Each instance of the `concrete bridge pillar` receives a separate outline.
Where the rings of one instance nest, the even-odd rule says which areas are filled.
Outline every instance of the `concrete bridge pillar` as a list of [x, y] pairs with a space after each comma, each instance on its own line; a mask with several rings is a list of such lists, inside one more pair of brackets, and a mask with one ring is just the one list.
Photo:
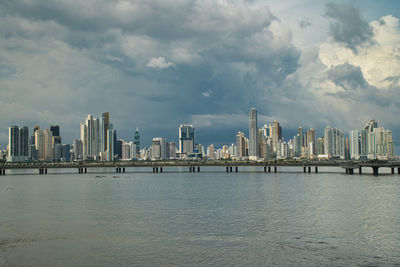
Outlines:
[[373, 175], [378, 175], [378, 171], [379, 167], [378, 166], [374, 166], [373, 168], [372, 166], [373, 171]]
[[394, 174], [394, 168], [391, 168], [391, 174]]
[[319, 167], [315, 166], [315, 173], [318, 173], [318, 168]]

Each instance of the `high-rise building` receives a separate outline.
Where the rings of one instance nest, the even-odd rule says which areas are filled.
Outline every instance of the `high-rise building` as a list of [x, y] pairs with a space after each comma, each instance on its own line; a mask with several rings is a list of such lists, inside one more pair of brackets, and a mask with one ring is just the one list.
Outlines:
[[329, 125], [325, 128], [324, 133], [324, 153], [330, 157], [334, 157], [344, 159], [345, 157], [345, 141], [343, 132], [340, 129], [332, 128]]
[[308, 147], [308, 151], [309, 155], [307, 156], [311, 157], [315, 156], [316, 152], [315, 151], [316, 133], [314, 128], [310, 128], [306, 133], [306, 139], [307, 141], [306, 146]]
[[359, 159], [360, 157], [360, 131], [358, 130], [351, 130], [349, 134], [349, 147], [350, 159]]
[[272, 142], [273, 146], [273, 150], [277, 155], [277, 149], [281, 149], [278, 146], [278, 141], [281, 140], [282, 140], [282, 131], [281, 126], [280, 126], [278, 121], [276, 120], [274, 120], [270, 127]]
[[151, 159], [154, 160], [161, 160], [166, 158], [166, 154], [165, 156], [166, 150], [166, 143], [165, 138], [159, 137], [157, 137], [152, 139], [151, 154]]
[[298, 131], [300, 145], [299, 143], [300, 147], [299, 151], [300, 150], [301, 152], [301, 147], [305, 146], [304, 145], [304, 141], [303, 130], [302, 126], [299, 126]]
[[49, 130], [51, 129], [46, 129], [43, 131], [44, 137], [44, 159], [47, 161], [52, 161], [53, 157], [53, 139], [52, 132]]
[[194, 152], [195, 140], [194, 141], [195, 132], [195, 128], [191, 125], [185, 125], [181, 124], [179, 128], [179, 152], [181, 155], [186, 155]]
[[300, 157], [301, 155], [301, 146], [300, 135], [298, 134], [293, 137], [293, 156], [296, 157]]
[[100, 119], [99, 127], [100, 145], [99, 152], [106, 152], [107, 150], [108, 145], [107, 142], [107, 131], [109, 127], [110, 120], [109, 119], [109, 112], [103, 112]]
[[60, 136], [60, 129], [59, 125], [51, 125], [50, 127], [50, 131], [52, 131], [52, 133], [53, 137], [57, 137]]
[[100, 127], [99, 119], [95, 118], [93, 118], [92, 123], [92, 147], [91, 151], [92, 155], [92, 158], [97, 159], [98, 155], [99, 157], [100, 149], [100, 131], [99, 127]]
[[75, 160], [79, 160], [83, 159], [83, 146], [82, 141], [78, 139], [74, 139], [73, 143], [74, 155]]
[[13, 126], [9, 127], [9, 148], [8, 152], [7, 161], [12, 162], [17, 162], [26, 161], [30, 158], [28, 158], [29, 154], [29, 132], [28, 127], [24, 126], [20, 127], [16, 126]]
[[113, 143], [114, 139], [113, 135], [114, 133], [113, 128], [113, 124], [111, 123], [108, 124], [107, 137], [107, 144], [106, 157], [106, 161], [113, 161], [114, 159], [114, 145], [113, 147], [114, 141]]
[[257, 160], [259, 155], [257, 137], [258, 133], [257, 128], [257, 111], [255, 108], [251, 108], [249, 115], [249, 159], [252, 160]]
[[169, 142], [169, 158], [171, 159], [175, 159], [176, 157], [176, 143], [174, 142]]
[[137, 127], [135, 132], [134, 139], [134, 143], [136, 147], [135, 152], [136, 150], [136, 158], [140, 158], [140, 137], [139, 130]]
[[212, 144], [208, 146], [207, 149], [207, 155], [208, 159], [215, 159], [215, 152], [214, 145]]
[[85, 123], [81, 123], [80, 126], [80, 139], [82, 142], [82, 159], [87, 159], [89, 154], [88, 153], [88, 131], [87, 126]]
[[41, 129], [37, 129], [35, 132], [35, 144], [37, 152], [38, 158], [38, 160], [45, 160], [45, 140], [44, 133]]
[[368, 159], [374, 159], [385, 160], [392, 159], [394, 155], [394, 146], [392, 138], [392, 133], [390, 130], [386, 130], [382, 127], [377, 128], [373, 128], [372, 132], [368, 132]]
[[324, 155], [324, 138], [321, 137], [317, 139], [316, 146], [316, 155]]
[[246, 157], [246, 150], [245, 135], [243, 132], [239, 131], [238, 131], [236, 135], [236, 156], [238, 159], [242, 159], [242, 158]]
[[121, 159], [124, 160], [130, 160], [132, 159], [131, 154], [131, 147], [130, 143], [124, 142], [122, 144], [121, 151], [122, 149], [121, 154]]
[[70, 161], [70, 151], [71, 147], [70, 144], [63, 144], [61, 150], [61, 161], [68, 162]]

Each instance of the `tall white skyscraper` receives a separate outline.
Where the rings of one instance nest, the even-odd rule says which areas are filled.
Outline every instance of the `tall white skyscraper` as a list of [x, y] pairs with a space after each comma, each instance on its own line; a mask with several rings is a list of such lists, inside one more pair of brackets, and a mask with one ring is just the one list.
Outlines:
[[255, 108], [251, 108], [249, 116], [249, 159], [252, 160], [257, 160], [259, 155], [258, 151], [257, 134], [257, 111]]
[[360, 153], [359, 155], [360, 150], [359, 143], [360, 145], [359, 139], [360, 141], [360, 131], [358, 130], [351, 130], [349, 134], [349, 142], [350, 158], [353, 159], [359, 159], [360, 157]]
[[324, 153], [330, 157], [339, 157], [342, 159], [346, 158], [345, 157], [345, 142], [344, 135], [341, 129], [333, 128], [328, 125], [324, 130]]
[[114, 137], [113, 124], [111, 123], [108, 124], [107, 137], [107, 144], [106, 157], [106, 161], [113, 161], [114, 159]]

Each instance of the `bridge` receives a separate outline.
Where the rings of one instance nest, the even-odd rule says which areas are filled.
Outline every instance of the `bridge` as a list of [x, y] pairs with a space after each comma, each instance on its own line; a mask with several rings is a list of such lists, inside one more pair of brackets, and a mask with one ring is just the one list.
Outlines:
[[318, 167], [338, 167], [344, 170], [346, 174], [352, 175], [356, 169], [360, 175], [363, 168], [371, 168], [374, 175], [379, 175], [379, 168], [390, 168], [393, 175], [396, 167], [399, 175], [400, 173], [400, 161], [380, 161], [376, 160], [370, 161], [324, 160], [326, 161], [300, 160], [281, 160], [259, 161], [244, 161], [222, 160], [167, 160], [165, 161], [124, 161], [102, 162], [81, 161], [75, 162], [58, 162], [54, 163], [50, 162], [9, 163], [0, 163], [0, 175], [7, 175], [6, 170], [21, 169], [37, 169], [39, 174], [47, 174], [47, 169], [76, 169], [78, 173], [87, 173], [87, 170], [93, 168], [114, 168], [117, 173], [124, 173], [126, 168], [145, 167], [149, 168], [154, 173], [163, 172], [163, 168], [174, 167], [187, 167], [189, 172], [200, 172], [201, 167], [221, 167], [227, 172], [238, 172], [240, 167], [263, 167], [264, 172], [278, 172], [278, 167], [300, 167], [301, 171], [311, 173], [314, 169], [314, 173], [318, 173]]

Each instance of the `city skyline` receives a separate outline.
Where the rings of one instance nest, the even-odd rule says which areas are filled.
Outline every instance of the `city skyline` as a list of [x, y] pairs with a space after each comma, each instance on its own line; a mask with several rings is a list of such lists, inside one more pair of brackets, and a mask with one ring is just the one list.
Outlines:
[[235, 142], [234, 131], [247, 131], [249, 107], [257, 108], [260, 122], [273, 122], [276, 118], [284, 128], [283, 136], [290, 139], [297, 131], [298, 124], [305, 129], [314, 128], [319, 137], [327, 124], [343, 129], [344, 133], [353, 128], [361, 128], [365, 122], [374, 119], [392, 131], [395, 144], [400, 145], [399, 88], [400, 63], [398, 55], [400, 39], [399, 21], [400, 5], [399, 1], [308, 1], [300, 4], [292, 1], [163, 1], [100, 1], [82, 3], [78, 1], [16, 1], [0, 2], [0, 56], [2, 60], [0, 67], [0, 113], [0, 145], [4, 149], [8, 141], [8, 129], [9, 125], [44, 126], [56, 124], [62, 125], [63, 140], [71, 144], [79, 132], [75, 124], [88, 114], [98, 114], [106, 110], [113, 114], [113, 123], [119, 138], [130, 140], [137, 126], [141, 131], [143, 145], [150, 146], [153, 137], [162, 136], [176, 141], [176, 124], [194, 124], [200, 143], [220, 146]]
[[59, 125], [53, 125], [48, 129], [43, 130], [36, 125], [30, 138], [28, 126], [9, 126], [9, 140], [6, 153], [0, 151], [3, 158], [7, 154], [6, 160], [10, 162], [41, 161], [55, 161], [86, 160], [103, 161], [126, 160], [155, 160], [178, 159], [247, 159], [255, 161], [259, 160], [299, 158], [308, 159], [321, 159], [388, 160], [396, 158], [392, 131], [379, 126], [375, 120], [368, 121], [362, 129], [351, 129], [347, 135], [340, 129], [327, 125], [324, 129], [323, 136], [319, 137], [313, 127], [303, 132], [303, 126], [299, 126], [297, 134], [287, 140], [282, 135], [283, 131], [278, 119], [259, 127], [256, 108], [251, 108], [249, 114], [248, 139], [245, 133], [237, 130], [234, 143], [217, 148], [212, 143], [206, 147], [200, 142], [195, 139], [195, 129], [194, 125], [180, 124], [178, 130], [178, 148], [174, 140], [168, 140], [164, 137], [153, 137], [151, 146], [140, 148], [140, 133], [137, 127], [132, 141], [117, 138], [117, 131], [111, 122], [109, 112], [102, 112], [100, 120], [89, 113], [84, 121], [80, 123], [80, 138], [74, 139], [73, 144], [63, 144]]
[[[196, 141], [192, 143], [193, 149], [196, 144], [209, 145], [213, 145], [219, 147], [226, 145], [235, 144], [237, 141], [237, 132], [243, 133], [245, 137], [250, 137], [250, 126], [253, 125], [257, 130], [263, 128], [258, 126], [263, 125], [268, 125], [272, 126], [277, 122], [275, 138], [275, 143], [279, 139], [288, 141], [293, 138], [297, 133], [300, 133], [300, 129], [307, 130], [303, 125], [293, 126], [284, 125], [283, 130], [279, 119], [274, 119], [270, 121], [264, 121], [259, 119], [258, 110], [255, 108], [250, 108], [247, 117], [247, 127], [237, 128], [230, 133], [225, 137], [225, 141], [221, 142], [203, 142], [210, 139], [203, 133], [199, 138], [198, 130], [202, 130], [195, 126], [197, 125], [179, 123], [181, 124], [176, 125], [174, 132], [165, 135], [157, 134], [154, 136], [143, 136], [141, 132], [139, 138], [139, 128], [135, 126], [132, 130], [130, 136], [118, 136], [118, 139], [132, 141], [132, 143], [138, 142], [138, 145], [136, 149], [145, 147], [147, 148], [151, 147], [153, 139], [159, 137], [164, 138], [176, 143], [178, 152], [180, 152], [180, 127], [185, 126], [196, 128]], [[101, 125], [104, 114], [107, 114], [107, 119], [113, 131], [119, 133], [119, 127], [114, 127], [109, 118], [109, 112], [101, 112], [100, 119], [91, 114], [87, 114], [85, 119], [80, 124], [77, 124], [78, 134], [71, 139], [64, 142], [65, 139], [60, 136], [52, 136], [60, 139], [56, 142], [61, 144], [62, 139], [64, 144], [72, 144], [76, 140], [83, 140], [84, 133], [81, 126], [87, 125], [90, 120], [98, 121], [98, 125]], [[327, 126], [339, 129], [344, 133], [344, 136], [350, 138], [353, 130], [361, 129], [366, 126], [366, 123], [376, 122], [376, 119], [372, 119], [367, 122], [361, 123], [360, 125], [344, 129], [340, 128], [328, 123], [321, 129], [317, 130], [312, 127], [308, 128], [313, 132], [316, 144], [317, 137], [323, 137]], [[55, 128], [58, 134], [60, 133], [60, 127], [63, 131], [62, 125], [56, 124], [52, 124], [47, 127], [42, 128], [37, 125], [33, 126], [27, 126], [30, 124], [14, 124], [7, 127], [26, 127], [34, 131], [28, 133], [34, 137], [37, 129], [47, 130], [51, 131]], [[0, 144], [0, 149], [6, 149], [9, 142], [9, 129], [7, 129], [7, 143], [3, 145]], [[106, 145], [107, 141], [102, 141], [101, 131], [98, 129], [99, 139], [99, 143]], [[252, 123], [251, 116], [252, 110], [255, 111], [255, 123]], [[308, 131], [303, 133], [305, 140]], [[151, 142], [143, 142], [143, 138]], [[400, 144], [394, 143], [395, 146], [400, 146]], [[101, 152], [99, 147], [97, 152]], [[262, 118], [267, 117], [261, 115]], [[257, 150], [255, 154], [259, 153]], [[107, 150], [106, 148], [101, 151]]]

